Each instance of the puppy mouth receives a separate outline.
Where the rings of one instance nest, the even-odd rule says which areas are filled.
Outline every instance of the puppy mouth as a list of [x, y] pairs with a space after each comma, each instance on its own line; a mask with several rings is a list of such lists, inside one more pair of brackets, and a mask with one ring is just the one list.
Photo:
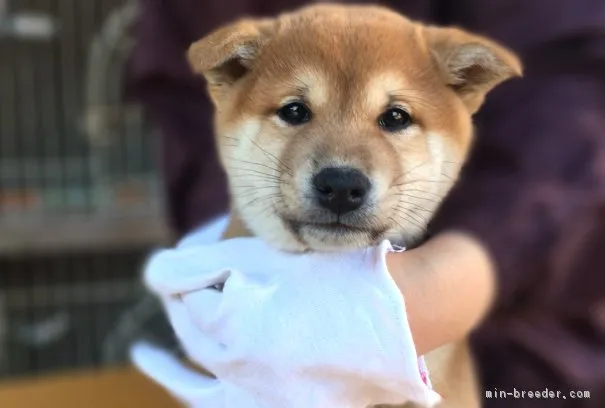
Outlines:
[[316, 233], [345, 238], [352, 235], [363, 235], [368, 236], [369, 243], [377, 241], [385, 234], [389, 227], [374, 227], [359, 225], [353, 225], [341, 222], [325, 222], [305, 221], [289, 219], [283, 219], [286, 223], [295, 234], [300, 237], [302, 230], [310, 230]]
[[307, 227], [320, 230], [324, 230], [328, 232], [341, 233], [365, 233], [372, 232], [371, 229], [355, 226], [350, 225], [339, 222], [332, 222], [324, 223], [310, 222], [290, 221], [291, 225], [296, 229], [299, 229], [303, 227]]

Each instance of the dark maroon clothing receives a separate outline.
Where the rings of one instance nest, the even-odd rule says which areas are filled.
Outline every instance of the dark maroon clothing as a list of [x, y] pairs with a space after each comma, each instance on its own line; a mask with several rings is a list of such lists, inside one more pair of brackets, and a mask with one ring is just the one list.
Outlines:
[[[464, 175], [432, 225], [434, 231], [453, 228], [469, 231], [486, 244], [498, 265], [500, 292], [492, 314], [472, 338], [484, 386], [486, 390], [519, 391], [560, 391], [567, 399], [485, 399], [485, 407], [584, 407], [605, 408], [605, 0], [392, 0], [384, 3], [412, 17], [437, 24], [454, 24], [493, 37], [520, 53], [526, 67], [525, 79], [510, 81], [493, 92], [477, 117], [477, 141]], [[211, 108], [200, 80], [190, 73], [183, 54], [189, 44], [212, 29], [243, 14], [272, 14], [307, 3], [303, 1], [203, 0], [142, 0], [143, 13], [138, 30], [140, 40], [133, 54], [129, 74], [131, 89], [141, 98], [163, 131], [163, 160], [172, 224], [180, 235], [228, 207], [225, 180], [217, 162], [212, 143]], [[590, 390], [591, 399], [572, 399], [569, 391]]]

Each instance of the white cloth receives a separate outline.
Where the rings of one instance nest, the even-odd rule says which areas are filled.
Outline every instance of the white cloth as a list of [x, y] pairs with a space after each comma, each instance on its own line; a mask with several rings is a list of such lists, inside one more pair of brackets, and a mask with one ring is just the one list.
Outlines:
[[222, 219], [208, 225], [207, 234], [197, 231], [197, 239], [187, 241], [175, 249], [155, 252], [146, 266], [144, 280], [149, 289], [162, 300], [172, 325], [189, 358], [215, 374], [217, 379], [208, 378], [187, 368], [165, 351], [147, 344], [136, 345], [132, 351], [133, 362], [144, 372], [189, 406], [199, 408], [363, 408], [378, 404], [400, 404], [410, 401], [431, 407], [441, 399], [431, 388], [422, 358], [417, 358], [406, 315], [402, 296], [386, 269], [385, 254], [395, 249], [386, 241], [375, 248], [339, 253], [290, 254], [274, 250], [257, 238], [240, 238], [217, 242]]

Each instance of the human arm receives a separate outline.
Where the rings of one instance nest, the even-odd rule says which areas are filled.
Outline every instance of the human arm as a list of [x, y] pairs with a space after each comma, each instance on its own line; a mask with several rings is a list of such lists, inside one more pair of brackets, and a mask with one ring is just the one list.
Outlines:
[[390, 273], [405, 299], [408, 318], [418, 354], [422, 355], [442, 345], [459, 340], [467, 335], [479, 322], [487, 312], [492, 303], [495, 290], [495, 273], [492, 261], [485, 248], [472, 236], [459, 232], [446, 232], [435, 237], [419, 248], [404, 252], [387, 254], [386, 262]]

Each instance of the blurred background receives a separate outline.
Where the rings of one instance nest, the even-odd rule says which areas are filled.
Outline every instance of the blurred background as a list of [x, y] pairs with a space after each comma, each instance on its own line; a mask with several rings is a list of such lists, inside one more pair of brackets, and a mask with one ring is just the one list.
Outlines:
[[122, 80], [125, 62], [133, 44], [130, 27], [137, 14], [137, 2], [128, 0], [0, 0], [0, 380], [48, 373], [63, 370], [110, 366], [122, 363], [129, 340], [150, 324], [161, 332], [162, 321], [152, 322], [157, 305], [143, 294], [138, 282], [140, 265], [149, 250], [168, 241], [169, 235], [162, 209], [161, 176], [156, 168], [156, 131], [146, 120], [139, 106], [125, 101]]

